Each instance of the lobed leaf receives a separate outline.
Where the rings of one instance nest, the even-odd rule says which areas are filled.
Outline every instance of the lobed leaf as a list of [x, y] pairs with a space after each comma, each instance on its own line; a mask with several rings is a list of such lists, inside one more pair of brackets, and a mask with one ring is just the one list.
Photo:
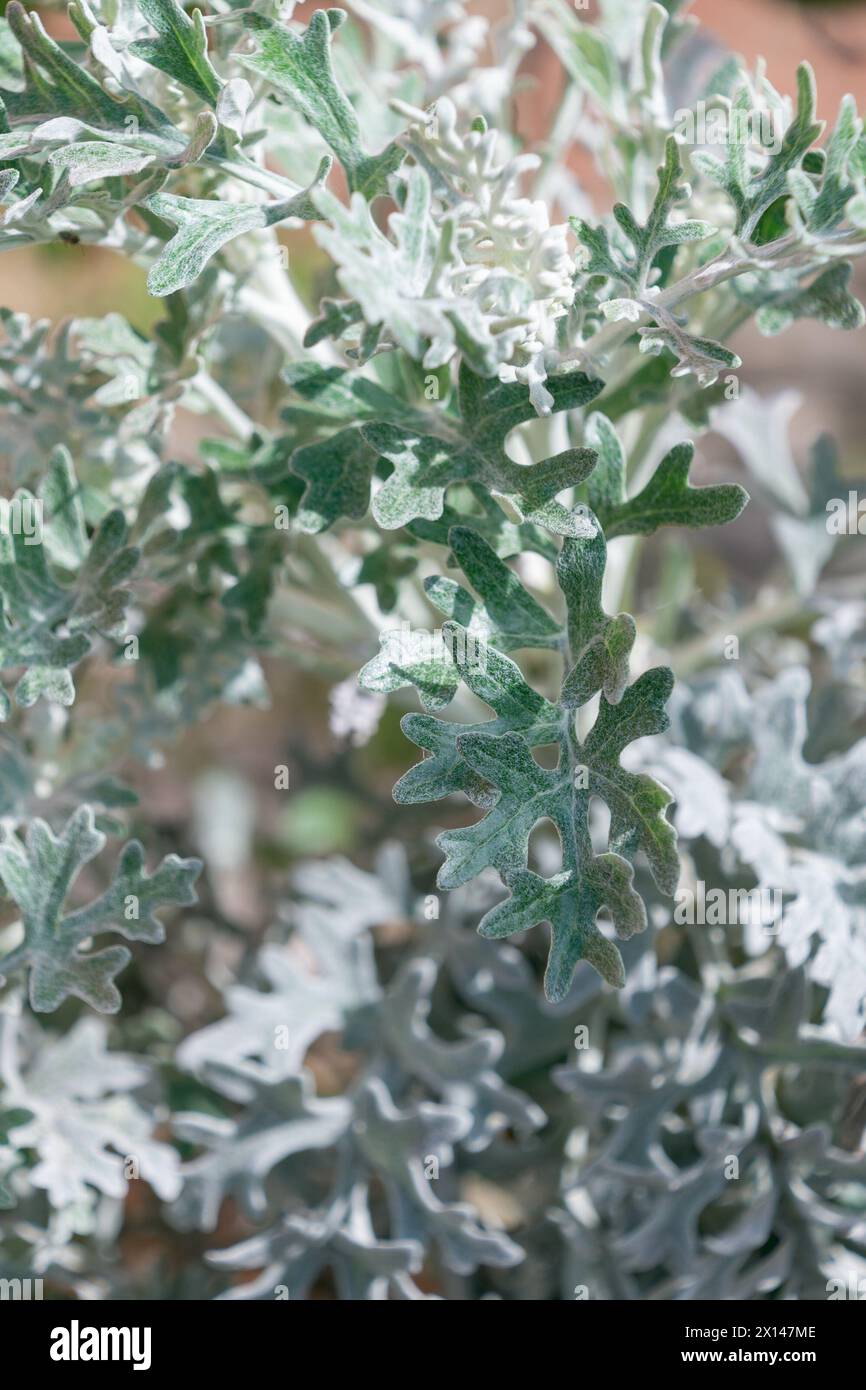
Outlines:
[[118, 1011], [121, 999], [113, 979], [131, 959], [126, 947], [114, 946], [89, 954], [84, 947], [91, 937], [113, 931], [130, 940], [161, 942], [165, 932], [154, 913], [162, 906], [194, 903], [193, 883], [201, 867], [199, 861], [167, 856], [150, 877], [145, 874], [143, 848], [135, 840], [125, 846], [108, 889], [88, 906], [65, 912], [64, 902], [77, 875], [103, 848], [106, 837], [95, 829], [92, 809], [83, 805], [70, 818], [57, 837], [43, 820], [31, 820], [24, 845], [13, 834], [0, 847], [0, 876], [9, 895], [21, 910], [23, 942], [0, 960], [4, 978], [22, 971], [28, 972], [31, 1007], [39, 1013], [53, 1012], [69, 997], [77, 997], [104, 1014]]

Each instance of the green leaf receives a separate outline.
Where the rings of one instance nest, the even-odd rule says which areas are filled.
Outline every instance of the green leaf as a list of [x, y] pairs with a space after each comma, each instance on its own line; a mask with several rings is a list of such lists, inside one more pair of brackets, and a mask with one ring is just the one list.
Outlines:
[[[443, 416], [430, 416], [437, 432], [425, 435], [390, 424], [362, 425], [363, 437], [394, 469], [374, 499], [373, 511], [377, 524], [390, 531], [419, 518], [435, 520], [442, 516], [448, 486], [459, 482], [475, 484], [508, 502], [523, 520], [533, 522], [561, 535], [584, 535], [587, 524], [583, 516], [555, 500], [558, 494], [584, 480], [593, 465], [594, 455], [587, 449], [568, 449], [550, 459], [525, 468], [513, 463], [503, 447], [510, 430], [536, 415], [526, 388], [479, 377], [463, 364], [460, 374], [459, 404], [463, 420], [459, 428]], [[603, 389], [603, 383], [578, 372], [548, 380], [554, 412], [587, 404]]]
[[[480, 779], [500, 792], [498, 798], [478, 824], [443, 833], [436, 842], [447, 856], [437, 879], [442, 888], [458, 887], [491, 865], [497, 868], [513, 896], [485, 917], [478, 929], [487, 936], [503, 936], [549, 920], [553, 929], [545, 986], [548, 997], [557, 1001], [566, 995], [577, 960], [588, 959], [610, 984], [622, 986], [625, 975], [617, 949], [597, 930], [596, 917], [603, 906], [610, 910], [618, 935], [627, 937], [647, 925], [643, 903], [632, 887], [633, 870], [625, 857], [640, 849], [646, 854], [652, 874], [662, 891], [673, 894], [679, 874], [675, 832], [664, 815], [672, 794], [646, 774], [633, 774], [619, 765], [621, 749], [633, 739], [663, 731], [669, 723], [663, 709], [672, 685], [672, 672], [656, 667], [630, 686], [617, 707], [602, 699], [597, 720], [584, 743], [575, 746], [576, 765], [567, 755], [568, 739], [562, 737], [560, 764], [554, 771], [541, 768], [533, 758], [526, 737], [512, 732], [497, 736], [470, 731], [457, 738], [458, 753]], [[527, 870], [529, 835], [542, 818], [554, 822], [563, 850], [564, 871], [547, 881]], [[610, 851], [600, 856], [593, 855], [588, 826], [589, 797], [603, 798], [611, 810]]]
[[367, 200], [386, 190], [387, 178], [403, 160], [404, 152], [392, 143], [379, 155], [369, 156], [363, 148], [358, 120], [353, 108], [338, 84], [333, 69], [331, 43], [333, 34], [347, 16], [341, 9], [316, 10], [302, 36], [254, 12], [244, 15], [245, 26], [258, 38], [258, 48], [254, 54], [237, 54], [238, 61], [286, 95], [291, 103], [318, 131], [346, 171], [350, 192], [358, 192]]
[[677, 140], [672, 134], [666, 138], [664, 162], [658, 169], [658, 188], [647, 222], [641, 226], [626, 205], [618, 202], [613, 209], [613, 215], [619, 226], [634, 248], [633, 260], [621, 264], [616, 274], [639, 293], [645, 289], [655, 257], [663, 248], [705, 239], [716, 230], [711, 224], [696, 220], [670, 221], [671, 212], [689, 199], [690, 188], [683, 180], [683, 169]]
[[669, 315], [665, 317], [665, 327], [644, 327], [639, 329], [641, 353], [656, 354], [670, 352], [677, 357], [677, 365], [671, 369], [671, 377], [678, 377], [693, 373], [702, 387], [712, 386], [723, 369], [735, 370], [743, 364], [738, 355], [714, 340], [692, 335], [678, 325]]
[[614, 255], [610, 246], [607, 229], [603, 225], [593, 226], [583, 219], [571, 217], [570, 224], [576, 236], [586, 250], [587, 254], [581, 267], [582, 271], [589, 276], [599, 276], [608, 279], [625, 279], [631, 285], [631, 276], [620, 257]]
[[[402, 727], [408, 738], [433, 755], [407, 771], [394, 788], [394, 799], [406, 805], [436, 800], [461, 789], [478, 805], [491, 805], [490, 783], [464, 760], [457, 740], [471, 731], [492, 735], [519, 729], [532, 747], [557, 741], [561, 727], [561, 711], [529, 686], [516, 663], [493, 647], [476, 641], [454, 624], [444, 624], [443, 633], [453, 663], [450, 678], [455, 690], [460, 677], [477, 697], [489, 705], [498, 717], [469, 726], [446, 722], [423, 715], [411, 714], [403, 718]], [[408, 675], [408, 667], [392, 664], [397, 670]], [[366, 670], [361, 677], [367, 683]]]
[[70, 454], [66, 448], [59, 446], [52, 451], [48, 474], [39, 488], [39, 494], [51, 523], [43, 532], [43, 542], [51, 557], [67, 569], [77, 570], [86, 558], [88, 543], [84, 514], [79, 487]]
[[587, 482], [587, 495], [591, 508], [599, 515], [606, 507], [618, 505], [625, 497], [626, 464], [622, 445], [608, 415], [596, 410], [587, 418], [584, 433], [585, 444], [597, 454], [597, 462]]
[[77, 187], [106, 178], [128, 175], [137, 172], [153, 163], [153, 156], [138, 149], [115, 142], [84, 141], [51, 153], [47, 162], [53, 173], [66, 177], [71, 188]]
[[105, 92], [95, 77], [77, 63], [47, 34], [37, 13], [25, 10], [18, 0], [12, 0], [5, 10], [5, 18], [28, 60], [24, 66], [26, 85], [23, 93], [5, 93], [5, 100], [12, 114], [24, 116], [28, 115], [67, 114], [98, 124], [115, 125], [122, 107]]
[[[448, 541], [455, 559], [483, 601], [491, 638], [501, 650], [556, 647], [562, 639], [562, 628], [526, 589], [513, 570], [508, 567], [478, 531], [468, 526], [454, 526], [449, 530]], [[446, 615], [468, 628], [471, 624], [468, 610], [461, 601], [466, 592], [455, 585], [445, 606], [441, 586], [434, 597], [433, 587], [444, 581], [431, 580], [427, 586], [428, 595]]]
[[[29, 707], [41, 696], [68, 705], [74, 701], [74, 687], [68, 669], [86, 656], [95, 635], [118, 636], [125, 631], [125, 612], [130, 593], [121, 587], [138, 563], [139, 550], [126, 544], [128, 527], [120, 510], [109, 512], [96, 531], [71, 583], [60, 582], [48, 565], [47, 549], [73, 560], [81, 542], [77, 511], [72, 502], [72, 476], [68, 456], [56, 454], [46, 491], [61, 505], [57, 541], [38, 539], [19, 531], [12, 535], [0, 531], [0, 669], [26, 668], [15, 690], [16, 702]], [[23, 489], [15, 496], [24, 504], [36, 501]], [[55, 529], [50, 517], [44, 524], [50, 537]]]
[[[546, 543], [536, 524], [558, 534], [578, 534], [586, 527], [582, 517], [554, 500], [557, 493], [580, 482], [592, 466], [594, 455], [586, 449], [572, 449], [529, 468], [516, 465], [508, 457], [503, 444], [513, 427], [537, 417], [526, 387], [478, 379], [464, 363], [460, 373], [460, 403], [466, 426], [441, 410], [415, 410], [359, 374], [307, 365], [287, 369], [286, 377], [309, 407], [289, 406], [282, 415], [293, 424], [306, 417], [338, 421], [367, 419], [370, 423], [342, 430], [328, 440], [300, 447], [292, 456], [289, 467], [308, 482], [298, 523], [307, 531], [321, 531], [342, 515], [358, 521], [367, 510], [373, 465], [377, 455], [391, 465], [393, 472], [374, 498], [373, 515], [385, 531], [409, 525], [418, 537], [446, 542], [451, 521], [459, 518], [446, 507], [445, 494], [450, 484], [464, 482], [475, 492], [487, 517], [479, 527], [505, 556], [530, 547], [546, 554]], [[581, 406], [603, 390], [603, 383], [576, 372], [549, 380], [554, 412]], [[509, 523], [490, 495], [491, 491], [507, 500], [526, 520], [520, 526]]]
[[166, 116], [132, 92], [123, 92], [123, 100], [112, 97], [86, 68], [78, 63], [53, 39], [47, 35], [37, 12], [25, 10], [18, 0], [11, 0], [5, 11], [6, 20], [26, 57], [24, 65], [25, 84], [22, 92], [5, 90], [4, 99], [11, 115], [20, 118], [32, 117], [44, 121], [47, 116], [70, 116], [86, 124], [129, 134], [128, 116], [134, 115], [145, 131], [173, 131]]
[[625, 612], [612, 619], [602, 609], [601, 598], [606, 559], [605, 536], [593, 517], [594, 534], [582, 540], [566, 539], [557, 562], [557, 578], [567, 604], [569, 649], [574, 664], [564, 679], [561, 700], [566, 708], [577, 708], [585, 704], [599, 689], [610, 703], [616, 703], [621, 699], [628, 680], [628, 662], [637, 632], [633, 619]]
[[618, 755], [626, 745], [638, 738], [663, 732], [670, 726], [665, 707], [673, 686], [673, 673], [667, 667], [657, 667], [646, 672], [627, 688], [618, 704], [612, 705], [602, 696], [597, 718], [585, 741], [578, 747], [578, 761], [589, 770], [588, 793], [600, 796], [612, 810], [609, 840], [611, 850], [626, 855], [640, 848], [645, 853], [654, 879], [661, 890], [671, 896], [675, 890], [679, 875], [675, 832], [663, 813], [673, 800], [670, 792], [648, 775], [631, 773], [619, 766]]
[[[752, 170], [748, 139], [752, 99], [748, 86], [742, 86], [736, 94], [732, 106], [726, 158], [722, 161], [703, 152], [694, 152], [692, 161], [705, 175], [725, 189], [737, 212], [736, 233], [747, 240], [755, 237], [761, 219], [771, 206], [788, 193], [790, 173], [801, 169], [810, 149], [824, 129], [824, 123], [815, 119], [815, 76], [809, 64], [802, 63], [797, 72], [797, 108], [794, 118], [785, 133], [778, 152], [767, 157], [757, 172]], [[825, 211], [829, 209], [831, 195], [829, 187]]]
[[[165, 297], [192, 284], [215, 254], [237, 236], [294, 217], [310, 220], [318, 216], [309, 198], [309, 190], [304, 190], [288, 200], [265, 204], [249, 203], [224, 203], [214, 200], [193, 199], [170, 194], [158, 193], [144, 199], [142, 206], [178, 229], [162, 251], [148, 274], [148, 291], [156, 297]], [[329, 163], [324, 161], [311, 188], [316, 186], [328, 175]]]
[[[854, 98], [847, 94], [842, 100], [836, 125], [826, 144], [826, 157], [820, 189], [808, 209], [807, 226], [813, 234], [823, 234], [833, 229], [842, 221], [849, 201], [857, 189], [852, 179], [856, 177], [856, 154], [863, 132], [863, 123], [858, 116]], [[792, 172], [788, 180], [796, 178]]]
[[369, 505], [370, 483], [377, 458], [357, 428], [347, 428], [323, 441], [302, 447], [294, 452], [291, 459], [291, 470], [308, 482], [297, 516], [297, 523], [302, 531], [315, 534], [326, 529], [341, 516], [358, 521], [366, 515]]
[[383, 694], [391, 693], [408, 685], [415, 685], [425, 709], [440, 710], [453, 699], [460, 681], [450, 652], [441, 634], [409, 630], [407, 623], [399, 628], [387, 629], [381, 634], [380, 652], [361, 669], [358, 679], [363, 688]]
[[[505, 559], [527, 552], [533, 552], [554, 563], [558, 552], [553, 535], [533, 524], [510, 521], [494, 499], [480, 485], [468, 484], [468, 491], [474, 502], [472, 525], [484, 538], [499, 557]], [[410, 535], [420, 540], [447, 546], [451, 527], [464, 524], [467, 518], [461, 512], [446, 504], [440, 517], [434, 521], [418, 520], [411, 522], [406, 528]]]
[[619, 950], [599, 929], [595, 921], [601, 908], [608, 907], [620, 938], [625, 939], [646, 928], [646, 913], [642, 899], [633, 888], [633, 868], [617, 854], [596, 855], [580, 878], [567, 871], [546, 879], [524, 869], [505, 876], [511, 895], [482, 918], [478, 930], [484, 938], [500, 939], [547, 921], [551, 926], [551, 946], [544, 979], [545, 994], [553, 1001], [560, 1001], [567, 995], [576, 965], [584, 959], [612, 986], [620, 989], [625, 983], [625, 970]]
[[282, 412], [282, 417], [292, 425], [308, 421], [318, 424], [340, 422], [353, 423], [365, 420], [385, 420], [397, 423], [416, 422], [421, 427], [426, 417], [422, 412], [414, 410], [409, 404], [358, 372], [336, 367], [323, 367], [312, 361], [293, 362], [283, 370], [283, 378], [301, 399], [301, 403], [293, 403]]
[[157, 193], [145, 199], [144, 207], [178, 229], [161, 252], [149, 271], [147, 285], [150, 295], [164, 297], [192, 284], [215, 254], [234, 237], [268, 225], [263, 204], [239, 204], [197, 199]]
[[853, 269], [851, 263], [843, 261], [828, 267], [806, 287], [798, 287], [776, 295], [770, 303], [762, 305], [756, 312], [756, 325], [763, 334], [772, 336], [786, 330], [796, 319], [809, 318], [818, 320], [833, 328], [851, 330], [862, 327], [866, 319], [863, 305], [848, 289]]
[[138, 841], [130, 841], [123, 850], [108, 889], [87, 906], [65, 912], [64, 901], [79, 872], [103, 849], [106, 837], [95, 829], [92, 810], [85, 805], [75, 812], [57, 837], [43, 820], [31, 820], [24, 845], [12, 834], [0, 848], [0, 875], [7, 892], [20, 909], [24, 941], [0, 960], [4, 979], [28, 970], [30, 1002], [36, 1013], [54, 1012], [68, 997], [77, 997], [103, 1013], [115, 1013], [122, 1002], [113, 979], [131, 958], [127, 947], [113, 946], [89, 955], [83, 947], [94, 936], [114, 931], [127, 939], [156, 943], [164, 940], [164, 929], [154, 914], [161, 906], [190, 904], [196, 901], [192, 885], [202, 866], [198, 860], [166, 856], [151, 876], [144, 874], [144, 852]]
[[363, 321], [363, 310], [355, 300], [335, 300], [326, 297], [322, 299], [320, 307], [320, 317], [312, 322], [304, 334], [303, 347], [312, 347], [329, 338], [342, 339], [349, 329]]
[[137, 57], [185, 85], [212, 106], [216, 105], [222, 82], [209, 60], [207, 34], [200, 9], [194, 9], [190, 18], [176, 0], [139, 0], [139, 10], [157, 32], [158, 38], [132, 41], [130, 51]]
[[[526, 737], [513, 732], [497, 735], [463, 732], [456, 741], [459, 754], [476, 774], [501, 792], [495, 804], [477, 824], [441, 834], [437, 842], [447, 857], [437, 879], [443, 888], [455, 888], [491, 865], [504, 872], [527, 865], [529, 833], [541, 818], [549, 818], [558, 829], [566, 858], [584, 858], [588, 833], [586, 817], [590, 795], [600, 796], [611, 809], [610, 846], [616, 852], [644, 851], [659, 888], [672, 894], [679, 876], [675, 831], [663, 815], [673, 796], [646, 774], [635, 774], [621, 767], [617, 758], [624, 747], [637, 738], [664, 731], [670, 724], [663, 710], [674, 680], [669, 668], [654, 668], [629, 687], [616, 707], [602, 699], [597, 720], [583, 744], [577, 745], [578, 765], [588, 773], [586, 789], [574, 786], [574, 768], [566, 761], [553, 771], [540, 767], [533, 758]], [[576, 835], [579, 818], [584, 821]]]
[[[443, 833], [438, 842], [446, 857], [438, 878], [441, 888], [456, 888], [492, 865], [512, 892], [481, 924], [483, 935], [506, 935], [548, 920], [552, 925], [551, 954], [544, 986], [550, 998], [563, 998], [578, 960], [588, 959], [611, 984], [622, 985], [624, 976], [620, 953], [595, 924], [598, 913], [607, 908], [621, 937], [646, 926], [645, 908], [634, 888], [630, 856], [642, 851], [660, 891], [673, 894], [679, 873], [675, 833], [665, 814], [673, 796], [653, 778], [622, 768], [619, 755], [630, 741], [668, 728], [665, 706], [674, 680], [668, 668], [655, 668], [628, 685], [628, 665], [636, 629], [630, 614], [608, 615], [601, 604], [606, 556], [605, 534], [649, 534], [663, 524], [706, 525], [733, 519], [748, 498], [737, 485], [693, 489], [687, 481], [694, 447], [687, 443], [669, 450], [640, 494], [626, 499], [626, 460], [614, 427], [597, 411], [586, 421], [585, 438], [597, 463], [586, 479], [587, 495], [601, 516], [582, 505], [571, 514], [576, 525], [563, 541], [555, 569], [567, 612], [565, 627], [547, 613], [477, 529], [452, 525], [447, 538], [453, 555], [480, 598], [451, 578], [435, 577], [424, 582], [428, 597], [447, 618], [434, 648], [429, 635], [403, 627], [385, 634], [380, 654], [361, 672], [362, 685], [386, 693], [414, 684], [429, 711], [449, 704], [461, 679], [496, 717], [470, 726], [415, 713], [403, 719], [403, 731], [429, 755], [400, 779], [393, 793], [399, 803], [428, 802], [461, 791], [487, 814], [474, 825]], [[489, 444], [525, 419], [526, 404], [508, 388], [482, 380], [463, 368], [458, 398], [469, 441], [480, 434]], [[394, 445], [386, 455], [400, 473], [428, 464], [437, 487], [452, 464], [441, 438], [423, 436], [407, 448], [406, 434], [387, 426], [366, 426], [365, 438]], [[535, 692], [506, 651], [521, 647], [558, 647], [570, 658], [558, 705]], [[553, 821], [562, 845], [563, 871], [548, 881], [528, 870], [529, 835], [540, 820]], [[608, 851], [596, 856], [589, 834], [590, 798], [601, 798], [611, 811]], [[572, 711], [601, 694], [596, 721], [581, 744], [575, 735]], [[531, 749], [552, 744], [560, 749], [556, 769], [541, 767]], [[396, 443], [407, 449], [408, 459], [400, 459]]]
[[[466, 526], [453, 526], [447, 536], [455, 559], [484, 601], [480, 604], [468, 590], [450, 578], [432, 577], [424, 582], [428, 599], [451, 621], [440, 634], [409, 631], [408, 624], [383, 632], [380, 653], [363, 668], [358, 679], [365, 688], [386, 694], [414, 684], [426, 709], [433, 710], [446, 706], [455, 694], [461, 674], [476, 694], [484, 690], [494, 694], [494, 709], [509, 692], [521, 699], [527, 694], [516, 667], [489, 662], [489, 649], [508, 651], [520, 648], [557, 648], [565, 637], [561, 626], [537, 602], [478, 532]], [[531, 694], [526, 706], [534, 720], [538, 706]]]
[[[125, 109], [119, 106], [113, 114], [114, 126], [84, 121], [69, 115], [57, 115], [40, 122], [30, 134], [19, 138], [27, 140], [27, 152], [36, 160], [45, 158], [48, 164], [57, 163], [62, 167], [64, 160], [55, 160], [55, 156], [70, 150], [70, 156], [84, 145], [114, 148], [126, 153], [112, 157], [107, 151], [102, 154], [90, 152], [81, 161], [86, 170], [88, 159], [97, 170], [102, 160], [106, 170], [100, 177], [108, 176], [108, 166], [122, 159], [131, 165], [135, 154], [149, 164], [173, 168], [186, 161], [185, 152], [189, 152], [190, 140], [179, 129], [167, 124], [154, 131], [141, 122], [136, 131], [121, 123]], [[217, 133], [214, 118], [210, 113], [200, 113], [195, 126], [210, 133], [211, 139]], [[14, 149], [13, 140], [20, 137], [0, 136], [0, 150], [7, 159]], [[65, 149], [49, 152], [47, 147], [59, 143]]]
[[[598, 912], [606, 906], [620, 935], [627, 936], [646, 926], [644, 905], [632, 886], [633, 871], [627, 857], [643, 851], [659, 889], [672, 894], [679, 876], [675, 833], [665, 814], [672, 795], [651, 777], [622, 768], [619, 754], [631, 740], [664, 731], [669, 724], [664, 708], [674, 680], [668, 668], [655, 668], [628, 687], [628, 659], [636, 629], [626, 613], [611, 619], [600, 606], [606, 542], [595, 517], [584, 508], [586, 533], [564, 541], [556, 569], [568, 612], [566, 635], [479, 536], [469, 528], [451, 528], [450, 546], [485, 603], [452, 580], [434, 579], [427, 584], [429, 598], [453, 618], [443, 625], [438, 662], [434, 662], [427, 634], [396, 629], [360, 677], [368, 687], [388, 692], [413, 682], [430, 710], [449, 703], [459, 679], [494, 712], [490, 720], [466, 725], [415, 713], [403, 718], [403, 731], [429, 755], [400, 779], [393, 793], [398, 803], [429, 802], [461, 791], [486, 813], [477, 824], [443, 833], [437, 842], [446, 856], [437, 881], [442, 888], [456, 888], [492, 865], [513, 893], [481, 923], [484, 935], [506, 935], [546, 920], [554, 927], [545, 988], [550, 998], [563, 998], [578, 959], [588, 959], [611, 984], [624, 983], [620, 954], [595, 925]], [[499, 645], [542, 647], [555, 644], [574, 654], [558, 705], [538, 694]], [[528, 840], [537, 822], [552, 820], [562, 845], [563, 872], [548, 881], [528, 871]], [[595, 855], [589, 831], [590, 800], [599, 796], [611, 810], [608, 852]], [[576, 738], [572, 710], [602, 691], [596, 720], [582, 744]], [[533, 757], [532, 748], [554, 744], [560, 749], [556, 769], [543, 768]]]
[[[619, 448], [616, 453], [617, 462], [600, 486], [594, 473], [588, 485], [588, 493], [607, 538], [612, 539], [618, 535], [650, 535], [664, 525], [684, 525], [688, 527], [723, 525], [739, 516], [749, 499], [748, 491], [734, 482], [693, 489], [687, 478], [696, 453], [694, 443], [684, 441], [666, 453], [646, 486], [632, 498], [626, 498], [623, 457]], [[612, 425], [597, 413], [592, 418], [592, 438], [601, 440], [608, 456], [614, 456], [614, 441], [619, 445]]]

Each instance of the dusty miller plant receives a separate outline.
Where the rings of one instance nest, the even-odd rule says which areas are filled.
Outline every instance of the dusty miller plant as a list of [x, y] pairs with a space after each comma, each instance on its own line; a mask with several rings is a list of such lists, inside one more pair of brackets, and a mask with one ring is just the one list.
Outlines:
[[[681, 5], [603, 0], [595, 24], [557, 0], [521, 0], [494, 30], [460, 1], [354, 0], [348, 12], [217, 0], [205, 12], [168, 0], [73, 0], [63, 29], [12, 0], [0, 25], [0, 247], [103, 247], [141, 268], [163, 311], [146, 334], [117, 312], [50, 325], [4, 309], [0, 370], [6, 508], [0, 541], [2, 993], [0, 1061], [0, 1255], [4, 1277], [42, 1276], [61, 1297], [428, 1298], [806, 1298], [865, 1259], [861, 1084], [866, 973], [863, 692], [866, 615], [850, 585], [820, 577], [835, 561], [824, 506], [841, 487], [830, 440], [819, 440], [806, 484], [787, 450], [788, 409], [742, 386], [731, 335], [749, 321], [771, 336], [803, 317], [826, 329], [859, 329], [864, 311], [849, 289], [852, 259], [866, 249], [866, 142], [850, 97], [826, 131], [807, 63], [790, 99], [701, 36]], [[331, 680], [335, 734], [362, 745], [391, 696], [421, 757], [396, 782], [409, 853], [391, 838], [364, 865], [314, 860], [279, 880], [270, 927], [241, 950], [182, 826], [173, 845], [138, 805], [136, 783], [221, 704], [264, 708], [281, 663]], [[736, 522], [749, 498], [740, 483], [707, 474], [702, 437], [727, 437], [776, 539], [788, 600], [750, 599], [732, 566], [716, 610], [696, 579], [698, 545], [652, 541]], [[114, 1257], [137, 1179], [162, 1203], [165, 1230], [217, 1232], [209, 1254], [130, 1270]], [[187, 923], [212, 992], [207, 1021], [184, 1036], [155, 983], [150, 950], [170, 952]], [[717, 928], [678, 922], [673, 894], [694, 881], [783, 894], [776, 932], [751, 918]], [[515, 116], [522, 62], [541, 39], [561, 58], [565, 86], [545, 140], [527, 141]], [[723, 115], [725, 140], [699, 147], [682, 133], [707, 102]], [[609, 191], [581, 187], [569, 155], [583, 144]], [[175, 425], [198, 416], [198, 458], [178, 448]], [[725, 633], [743, 642], [737, 669], [720, 663]]]

